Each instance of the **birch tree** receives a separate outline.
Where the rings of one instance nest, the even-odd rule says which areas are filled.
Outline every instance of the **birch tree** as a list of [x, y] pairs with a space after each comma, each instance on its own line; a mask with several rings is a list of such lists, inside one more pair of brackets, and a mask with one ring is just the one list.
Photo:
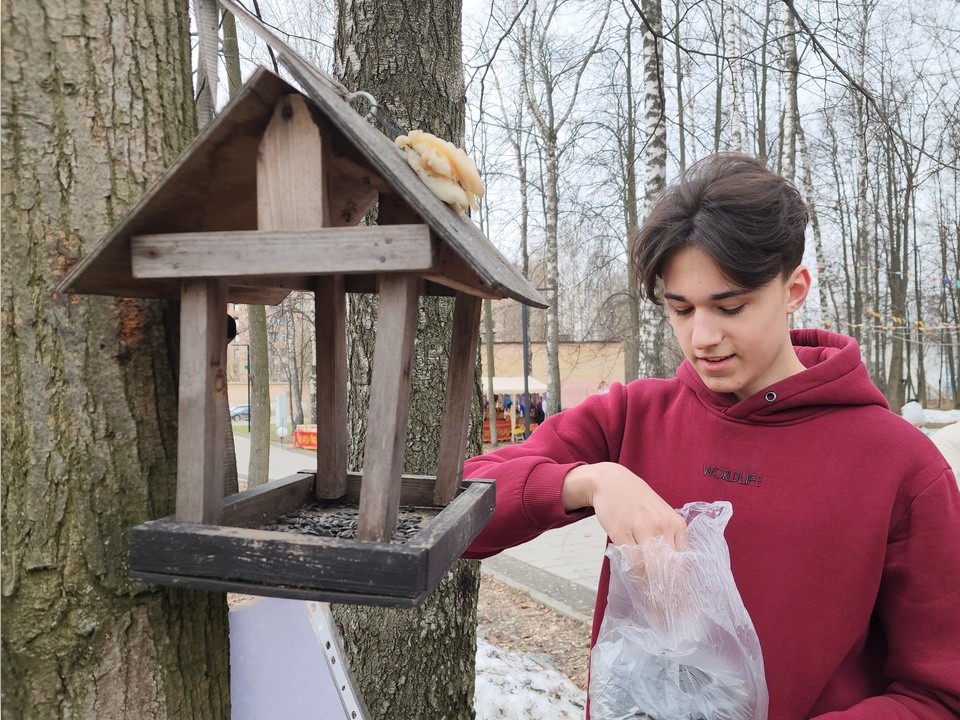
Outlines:
[[[663, 43], [661, 39], [663, 28], [661, 0], [642, 0], [643, 13], [645, 18], [643, 40], [644, 74], [644, 129], [645, 133], [643, 157], [645, 170], [644, 197], [644, 218], [648, 217], [656, 199], [666, 186], [666, 169], [667, 149]], [[640, 375], [646, 377], [663, 376], [666, 372], [661, 351], [667, 335], [665, 318], [661, 308], [642, 298], [640, 305]]]
[[559, 300], [560, 284], [557, 246], [559, 209], [559, 187], [562, 156], [571, 145], [563, 142], [563, 133], [575, 110], [585, 71], [599, 48], [610, 10], [609, 4], [604, 4], [602, 16], [586, 49], [563, 52], [558, 41], [551, 36], [551, 27], [560, 9], [560, 2], [550, 2], [541, 14], [539, 3], [535, 0], [529, 4], [529, 12], [518, 22], [517, 55], [521, 63], [521, 92], [533, 120], [541, 152], [546, 272], [546, 283], [550, 307], [547, 312], [547, 401], [543, 407], [547, 415], [557, 412], [562, 406], [559, 360], [559, 335], [560, 331]]

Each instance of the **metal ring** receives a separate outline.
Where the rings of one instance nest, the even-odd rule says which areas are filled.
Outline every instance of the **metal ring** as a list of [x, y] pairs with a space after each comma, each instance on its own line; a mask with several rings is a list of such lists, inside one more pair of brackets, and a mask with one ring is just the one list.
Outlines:
[[368, 102], [370, 107], [367, 113], [364, 117], [367, 121], [372, 121], [375, 117], [379, 108], [376, 98], [371, 93], [361, 90], [359, 91], [351, 92], [346, 96], [346, 100], [351, 103], [357, 99], [362, 99]]
[[769, 391], [764, 396], [765, 400], [769, 403], [776, 401], [777, 397], [777, 393], [773, 391]]

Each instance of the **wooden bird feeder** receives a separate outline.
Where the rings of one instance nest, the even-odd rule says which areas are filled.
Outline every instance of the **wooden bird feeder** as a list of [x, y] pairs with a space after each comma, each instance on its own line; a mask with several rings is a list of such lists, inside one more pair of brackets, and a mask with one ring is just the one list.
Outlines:
[[[262, 67], [137, 205], [65, 279], [61, 290], [89, 294], [176, 299], [181, 301], [178, 468], [175, 515], [136, 526], [130, 536], [131, 576], [150, 582], [194, 588], [360, 604], [415, 606], [426, 597], [492, 514], [494, 494], [492, 482], [461, 483], [482, 298], [509, 297], [542, 308], [543, 300], [470, 221], [440, 202], [414, 173], [394, 144], [363, 119], [338, 91], [294, 54], [281, 56], [304, 92]], [[292, 289], [315, 293], [318, 416], [333, 420], [318, 429], [317, 473], [302, 473], [224, 498], [223, 441], [226, 419], [218, 410], [225, 392], [227, 302], [278, 304]], [[418, 296], [456, 296], [437, 477], [402, 476]], [[377, 292], [380, 298], [363, 473], [348, 473], [345, 301], [347, 292]], [[359, 504], [358, 539], [324, 538], [259, 529], [272, 519], [319, 499], [342, 498]], [[406, 544], [389, 543], [401, 504], [433, 506], [439, 513]], [[366, 212], [379, 202], [379, 226], [357, 226]]]

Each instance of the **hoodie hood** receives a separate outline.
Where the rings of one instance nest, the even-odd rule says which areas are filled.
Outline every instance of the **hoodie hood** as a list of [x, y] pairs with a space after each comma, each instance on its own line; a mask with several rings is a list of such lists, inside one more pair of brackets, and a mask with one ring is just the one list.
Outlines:
[[791, 330], [791, 340], [796, 353], [806, 370], [777, 382], [752, 396], [742, 400], [732, 393], [716, 393], [707, 387], [689, 362], [685, 360], [677, 370], [677, 378], [694, 392], [705, 406], [730, 419], [767, 424], [776, 424], [797, 422], [842, 406], [859, 405], [875, 405], [888, 408], [887, 400], [870, 379], [861, 357], [860, 348], [853, 338], [824, 330], [812, 329]]

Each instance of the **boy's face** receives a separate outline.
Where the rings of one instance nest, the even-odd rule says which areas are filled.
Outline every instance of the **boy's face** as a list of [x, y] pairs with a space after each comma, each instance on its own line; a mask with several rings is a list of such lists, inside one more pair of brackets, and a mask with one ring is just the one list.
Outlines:
[[801, 305], [809, 289], [810, 279], [809, 271], [801, 265], [786, 279], [779, 277], [753, 291], [734, 286], [723, 276], [718, 267], [705, 253], [693, 247], [685, 247], [675, 253], [665, 264], [662, 274], [664, 293], [671, 324], [685, 355], [708, 388], [718, 393], [732, 393], [742, 400], [783, 379], [804, 370], [790, 343], [788, 316]]

